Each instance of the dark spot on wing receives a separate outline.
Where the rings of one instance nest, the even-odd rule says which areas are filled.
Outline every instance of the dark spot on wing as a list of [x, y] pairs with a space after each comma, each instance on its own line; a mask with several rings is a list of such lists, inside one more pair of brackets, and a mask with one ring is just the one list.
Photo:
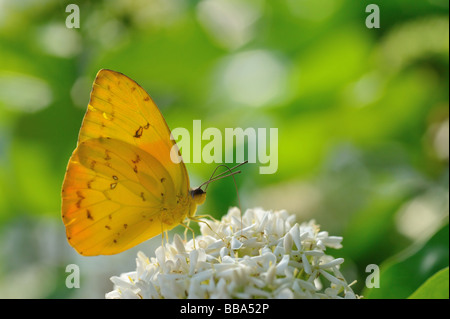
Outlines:
[[138, 154], [136, 154], [136, 159], [131, 161], [134, 162], [132, 163], [137, 164], [140, 160], [140, 158]]
[[88, 219], [93, 220], [94, 220], [94, 219], [91, 214], [89, 210], [87, 208], [86, 212], [87, 216]]
[[76, 203], [76, 207], [79, 208], [81, 207], [81, 201], [85, 198], [80, 191], [77, 191], [77, 196], [79, 199]]
[[140, 138], [142, 135], [143, 131], [143, 127], [141, 125], [136, 131], [134, 136], [132, 137]]

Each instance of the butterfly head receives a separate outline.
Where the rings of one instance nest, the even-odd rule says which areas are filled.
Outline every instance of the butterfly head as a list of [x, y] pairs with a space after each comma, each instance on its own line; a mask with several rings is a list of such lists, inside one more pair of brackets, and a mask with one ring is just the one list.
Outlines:
[[198, 188], [192, 189], [190, 191], [190, 195], [191, 195], [194, 202], [198, 205], [199, 205], [203, 204], [206, 198], [206, 192], [204, 191], [199, 187]]

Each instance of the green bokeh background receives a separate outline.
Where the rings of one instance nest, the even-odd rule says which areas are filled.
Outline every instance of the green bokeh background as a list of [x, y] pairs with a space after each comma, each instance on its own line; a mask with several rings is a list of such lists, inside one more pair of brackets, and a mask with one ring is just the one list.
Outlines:
[[[332, 235], [344, 236], [344, 248], [329, 253], [346, 259], [341, 269], [349, 282], [357, 279], [354, 290], [368, 298], [407, 298], [432, 275], [448, 265], [449, 52], [448, 0], [398, 0], [366, 1], [338, 0], [132, 0], [114, 1], [0, 0], [0, 298], [102, 298], [113, 287], [108, 277], [135, 269], [135, 253], [141, 249], [149, 256], [161, 242], [159, 237], [119, 255], [88, 258], [77, 255], [67, 243], [60, 215], [60, 192], [67, 162], [74, 148], [94, 77], [99, 69], [108, 68], [127, 74], [145, 88], [156, 102], [171, 128], [184, 127], [192, 132], [192, 120], [201, 119], [203, 128], [278, 128], [278, 171], [271, 175], [259, 175], [259, 163], [247, 165], [236, 179], [243, 208], [285, 209], [297, 215], [299, 223], [313, 218]], [[208, 200], [198, 211], [219, 217], [238, 202], [232, 179], [216, 182], [208, 190]], [[217, 164], [187, 163], [192, 185], [197, 185], [208, 178]], [[66, 268], [70, 264], [80, 265], [81, 286], [78, 290], [65, 288]], [[66, 5], [77, 3], [80, 9], [80, 29], [66, 28]], [[366, 28], [366, 5], [377, 3], [380, 9], [380, 29]], [[380, 288], [365, 289], [367, 264], [380, 265]]]

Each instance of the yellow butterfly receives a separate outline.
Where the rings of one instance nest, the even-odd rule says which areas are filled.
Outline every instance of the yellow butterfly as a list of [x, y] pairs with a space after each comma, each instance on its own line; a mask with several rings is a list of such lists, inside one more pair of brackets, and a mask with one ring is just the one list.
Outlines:
[[169, 155], [173, 149], [180, 155], [178, 148], [161, 113], [146, 91], [130, 78], [118, 72], [103, 69], [98, 72], [91, 91], [90, 100], [79, 134], [77, 146], [69, 160], [62, 189], [62, 218], [65, 225], [67, 238], [70, 244], [82, 255], [88, 256], [117, 254], [182, 223], [187, 218], [193, 218], [198, 206], [205, 201], [206, 193], [200, 188], [190, 189], [189, 177], [184, 162], [175, 163]]

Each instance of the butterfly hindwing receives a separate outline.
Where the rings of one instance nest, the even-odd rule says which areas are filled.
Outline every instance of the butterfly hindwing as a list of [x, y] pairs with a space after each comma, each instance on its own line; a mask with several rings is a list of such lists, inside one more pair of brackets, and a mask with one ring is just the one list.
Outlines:
[[[162, 229], [170, 229], [171, 224], [161, 222], [164, 214], [170, 212], [181, 220], [186, 213], [182, 211], [185, 203], [181, 203], [179, 197], [175, 196], [174, 186], [167, 172], [161, 164], [149, 154], [134, 146], [120, 141], [103, 139], [91, 139], [81, 143], [75, 151], [69, 163], [63, 190], [63, 216], [69, 241], [81, 254], [88, 255], [109, 254], [109, 250], [115, 253], [128, 249], [145, 240], [161, 233]], [[134, 161], [138, 156], [141, 160], [135, 165]], [[173, 219], [174, 224], [178, 224], [180, 220]]]

